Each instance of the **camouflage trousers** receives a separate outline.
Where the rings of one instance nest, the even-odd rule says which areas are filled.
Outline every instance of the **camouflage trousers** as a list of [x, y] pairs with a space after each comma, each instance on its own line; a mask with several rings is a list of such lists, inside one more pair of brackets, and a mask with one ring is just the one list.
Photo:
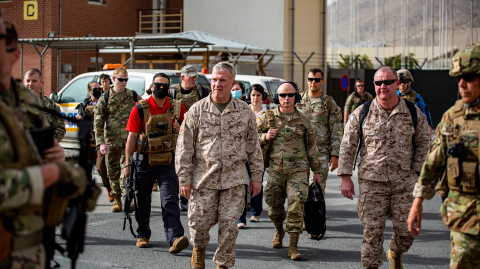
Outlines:
[[269, 171], [267, 183], [265, 189], [265, 201], [269, 207], [269, 211], [268, 215], [273, 223], [282, 223], [285, 219], [285, 199], [288, 199], [287, 217], [286, 228], [286, 232], [291, 233], [303, 233], [303, 227], [304, 207], [308, 194], [307, 172], [297, 172], [287, 175], [278, 173], [274, 171]]
[[[329, 168], [329, 158], [330, 158], [329, 154], [327, 154], [320, 152], [320, 156], [321, 168], [320, 177], [322, 181], [319, 184], [322, 190], [324, 197], [325, 195], [325, 191]], [[313, 180], [314, 174], [312, 170], [310, 168], [309, 173], [309, 185], [313, 185]]]
[[99, 173], [102, 179], [103, 184], [107, 189], [110, 188], [110, 182], [108, 176], [106, 165], [106, 155], [101, 154], [99, 148], [97, 148], [96, 153], [97, 154], [96, 159], [96, 164], [97, 170]]
[[385, 223], [385, 217], [388, 215], [393, 225], [394, 232], [389, 245], [389, 249], [398, 253], [403, 253], [408, 251], [414, 240], [414, 236], [408, 230], [407, 218], [413, 201], [413, 191], [415, 180], [409, 179], [402, 179], [384, 182], [359, 179], [359, 185], [360, 193], [358, 201], [358, 214], [361, 221], [364, 225], [363, 244], [362, 242], [361, 253], [362, 265], [364, 268], [379, 267], [383, 264], [383, 247]]
[[450, 265], [450, 269], [467, 269], [480, 268], [480, 236], [476, 235], [466, 234], [457, 232], [452, 230], [451, 233], [451, 244]]
[[208, 245], [210, 238], [209, 230], [218, 223], [219, 224], [218, 233], [218, 245], [213, 260], [218, 265], [222, 267], [233, 267], [235, 263], [235, 244], [238, 233], [237, 222], [243, 212], [245, 205], [245, 191], [246, 185], [242, 184], [225, 190], [203, 189], [193, 189], [188, 211], [189, 222], [188, 223], [191, 237], [190, 241], [193, 247], [202, 249]]
[[123, 142], [119, 142], [119, 144], [113, 145], [108, 145], [108, 153], [106, 156], [106, 162], [107, 174], [110, 182], [110, 186], [112, 189], [112, 196], [120, 196], [125, 193], [125, 188], [123, 184], [124, 175], [123, 172], [123, 166], [125, 162], [125, 145]]

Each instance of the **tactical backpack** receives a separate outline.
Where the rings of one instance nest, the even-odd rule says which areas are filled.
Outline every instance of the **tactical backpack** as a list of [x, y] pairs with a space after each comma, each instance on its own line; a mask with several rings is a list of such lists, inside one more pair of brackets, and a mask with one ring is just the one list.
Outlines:
[[[360, 113], [359, 119], [360, 133], [359, 138], [359, 142], [356, 153], [355, 158], [353, 170], [355, 170], [357, 159], [361, 149], [362, 144], [363, 130], [363, 123], [366, 117], [369, 112], [370, 107], [373, 100], [366, 101]], [[405, 102], [409, 110], [410, 114], [412, 118], [412, 124], [414, 128], [416, 133], [417, 129], [418, 117], [416, 109], [416, 106], [411, 102], [407, 100], [402, 98]], [[412, 139], [412, 154], [414, 157], [416, 147], [414, 139]]]
[[[209, 94], [208, 90], [204, 92], [204, 88], [198, 83], [196, 83], [197, 95], [199, 100], [205, 97]], [[176, 95], [177, 91], [180, 91], [181, 91], [181, 87], [179, 84], [176, 84], [171, 87], [170, 86], [169, 92], [168, 94], [170, 98], [176, 99]], [[179, 86], [177, 87], [176, 85], [177, 85]], [[175, 89], [177, 90], [176, 92]]]
[[[109, 95], [110, 89], [109, 89], [102, 95], [104, 95], [105, 101], [105, 105], [108, 106]], [[131, 90], [133, 93], [133, 97], [135, 102], [138, 102], [138, 95], [136, 91], [132, 90]]]
[[173, 127], [171, 122], [172, 114], [175, 122], [179, 124], [181, 106], [181, 102], [176, 100], [172, 101], [169, 97], [169, 101], [171, 105], [170, 110], [163, 114], [151, 115], [149, 109], [150, 106], [146, 100], [141, 100], [135, 105], [139, 114], [140, 122], [143, 122], [145, 117], [145, 132], [140, 132], [136, 145], [136, 151], [140, 153], [147, 152], [149, 153], [148, 159], [150, 166], [169, 165], [172, 161], [172, 152], [175, 148], [178, 135], [173, 132]]
[[[267, 140], [265, 145], [262, 147], [262, 151], [264, 163], [264, 168], [268, 168], [269, 167], [270, 151], [270, 146], [272, 142], [272, 139], [268, 140]], [[267, 123], [267, 125], [269, 129], [274, 129], [275, 127], [275, 118], [273, 110], [266, 110], [265, 113], [268, 125]]]

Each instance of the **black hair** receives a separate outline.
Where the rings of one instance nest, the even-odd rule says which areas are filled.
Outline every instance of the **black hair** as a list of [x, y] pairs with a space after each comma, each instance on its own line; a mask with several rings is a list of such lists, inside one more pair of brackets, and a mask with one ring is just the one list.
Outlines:
[[324, 75], [324, 74], [322, 70], [318, 68], [312, 68], [308, 71], [307, 75], [309, 73], [313, 73], [313, 75], [314, 75], [319, 72], [321, 73], [323, 79]]
[[17, 42], [18, 38], [18, 34], [15, 26], [12, 22], [8, 21], [5, 21], [6, 35], [6, 45], [8, 46], [15, 42]]
[[263, 94], [265, 90], [263, 86], [259, 84], [254, 84], [250, 86], [250, 96], [253, 90], [254, 92], [254, 90], [258, 92], [263, 95]]
[[[170, 84], [170, 80], [169, 76], [164, 73], [159, 73], [155, 74], [152, 80], [152, 84], [153, 84], [156, 78], [159, 77], [167, 78], [168, 79], [168, 83]], [[146, 91], [147, 94], [151, 95], [152, 93], [151, 88], [148, 88]]]

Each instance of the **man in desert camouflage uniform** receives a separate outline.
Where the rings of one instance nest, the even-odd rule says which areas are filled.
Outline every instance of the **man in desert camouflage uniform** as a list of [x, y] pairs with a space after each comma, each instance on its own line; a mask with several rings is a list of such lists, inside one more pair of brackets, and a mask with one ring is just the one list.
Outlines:
[[480, 44], [460, 50], [453, 58], [449, 75], [457, 78], [461, 98], [444, 115], [436, 130], [430, 153], [423, 167], [418, 181], [413, 192], [414, 200], [408, 220], [409, 230], [417, 237], [421, 228], [422, 213], [421, 206], [424, 199], [431, 199], [435, 193], [435, 186], [443, 202], [440, 211], [444, 222], [451, 231], [451, 243], [450, 268], [480, 268], [480, 220], [478, 212], [480, 203], [480, 186], [478, 174], [479, 155], [480, 113]]
[[348, 119], [348, 116], [359, 106], [368, 101], [373, 99], [373, 96], [369, 93], [365, 91], [365, 84], [363, 80], [357, 80], [355, 84], [355, 91], [351, 94], [348, 97], [345, 104], [344, 111], [344, 124], [345, 126]]
[[211, 97], [205, 98], [194, 104], [186, 115], [177, 142], [175, 161], [175, 165], [180, 184], [180, 194], [189, 200], [191, 194], [188, 214], [191, 239], [190, 241], [194, 248], [192, 255], [191, 268], [205, 268], [205, 249], [210, 239], [209, 230], [217, 223], [219, 224], [218, 237], [218, 246], [213, 261], [217, 264], [217, 268], [225, 268], [232, 267], [235, 262], [235, 243], [238, 233], [237, 222], [243, 211], [245, 204], [245, 189], [249, 179], [245, 164], [248, 160], [251, 173], [251, 183], [252, 197], [260, 193], [263, 169], [263, 163], [262, 154], [258, 140], [254, 114], [246, 103], [231, 96], [230, 91], [235, 82], [236, 71], [233, 65], [224, 61], [214, 66], [211, 79], [212, 91]]
[[[124, 67], [119, 67], [114, 70], [113, 77], [114, 86], [100, 97], [95, 108], [94, 128], [96, 137], [96, 144], [99, 148], [102, 154], [107, 155], [106, 160], [107, 172], [110, 182], [110, 186], [112, 190], [111, 196], [114, 196], [114, 204], [111, 209], [112, 212], [118, 212], [122, 211], [122, 207], [121, 194], [125, 191], [123, 186], [119, 181], [123, 179], [122, 166], [125, 161], [125, 145], [127, 138], [127, 133], [126, 128], [130, 111], [135, 104], [141, 97], [135, 92], [126, 88], [128, 79], [128, 72]], [[108, 94], [108, 101], [106, 97]]]
[[321, 161], [319, 151], [316, 146], [315, 131], [307, 116], [295, 108], [296, 95], [300, 97], [291, 84], [287, 82], [281, 84], [277, 90], [277, 96], [273, 98], [278, 107], [272, 111], [267, 111], [255, 120], [258, 126], [260, 143], [263, 147], [267, 147], [270, 154], [269, 165], [269, 175], [265, 191], [265, 200], [269, 207], [269, 216], [275, 227], [275, 234], [272, 243], [272, 248], [281, 248], [284, 235], [283, 224], [285, 217], [285, 199], [288, 198], [286, 232], [290, 234], [290, 243], [288, 255], [292, 260], [302, 260], [302, 255], [298, 252], [297, 247], [299, 236], [303, 231], [302, 225], [303, 223], [304, 207], [308, 194], [308, 174], [309, 166], [314, 173], [313, 182], [320, 182]]
[[[43, 91], [40, 89], [43, 85], [42, 74], [40, 70], [35, 68], [30, 68], [32, 69], [27, 70], [24, 76], [24, 86], [36, 93], [40, 100], [44, 108], [52, 110], [59, 114], [61, 113], [60, 109], [52, 100], [47, 97], [43, 95]], [[61, 142], [66, 132], [64, 120], [61, 118], [53, 116], [48, 113], [46, 115], [48, 121], [51, 126], [55, 128], [54, 135], [58, 142]]]
[[[181, 70], [181, 75], [182, 83], [172, 85], [169, 92], [169, 96], [174, 99], [180, 101], [184, 106], [187, 112], [194, 103], [195, 103], [209, 95], [208, 90], [204, 88], [198, 83], [195, 82], [198, 77], [197, 69], [191, 65], [185, 65]], [[181, 207], [181, 211], [188, 211], [188, 200], [184, 197], [180, 195]]]
[[[420, 170], [429, 148], [429, 131], [427, 119], [418, 107], [412, 106], [416, 111], [417, 117], [417, 125], [413, 127], [413, 119], [406, 101], [395, 94], [399, 84], [396, 72], [392, 67], [381, 67], [375, 74], [375, 89], [377, 96], [372, 101], [361, 106], [351, 114], [346, 126], [340, 150], [339, 168], [337, 174], [342, 177], [341, 192], [346, 198], [353, 199], [354, 187], [351, 177], [353, 165], [359, 139], [362, 141], [360, 150], [361, 158], [358, 175], [360, 193], [358, 200], [358, 215], [364, 226], [363, 244], [361, 249], [362, 265], [366, 268], [377, 268], [383, 264], [383, 234], [385, 226], [385, 217], [388, 215], [393, 224], [394, 233], [391, 239], [387, 255], [391, 269], [403, 268], [401, 261], [402, 253], [407, 252], [413, 242], [414, 236], [408, 232], [407, 221], [408, 212], [413, 200], [412, 192]], [[362, 124], [359, 119], [363, 106], [370, 105], [369, 110]], [[360, 127], [364, 132], [360, 138]]]

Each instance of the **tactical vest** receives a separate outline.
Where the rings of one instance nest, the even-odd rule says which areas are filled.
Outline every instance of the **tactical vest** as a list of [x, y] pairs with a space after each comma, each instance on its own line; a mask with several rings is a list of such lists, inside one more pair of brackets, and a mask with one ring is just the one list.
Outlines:
[[[262, 148], [262, 151], [264, 163], [264, 168], [268, 168], [269, 167], [270, 151], [270, 146], [272, 142], [272, 139], [266, 141], [266, 146], [265, 144]], [[265, 113], [267, 121], [267, 127], [270, 129], [274, 129], [275, 127], [275, 118], [273, 110], [266, 110]]]
[[455, 129], [452, 137], [447, 137], [448, 148], [455, 143], [463, 145], [464, 151], [459, 157], [448, 156], [447, 163], [447, 177], [449, 189], [457, 192], [471, 194], [480, 194], [479, 187], [479, 174], [478, 176], [479, 152], [480, 149], [479, 144], [480, 121], [468, 120], [466, 119], [465, 110], [462, 100], [458, 100], [453, 109], [453, 125]]
[[198, 84], [194, 87], [198, 90], [196, 91], [192, 88], [191, 92], [188, 94], [182, 94], [181, 91], [181, 86], [178, 84], [174, 84], [176, 85], [173, 85], [176, 90], [176, 91], [172, 96], [175, 100], [179, 100], [184, 106], [187, 112], [192, 105], [200, 100], [199, 93]]
[[415, 104], [416, 98], [417, 93], [413, 90], [411, 90], [409, 94], [405, 95], [400, 95], [400, 97], [405, 99], [413, 103], [414, 104]]
[[136, 151], [142, 153], [148, 153], [148, 161], [151, 166], [166, 165], [170, 165], [172, 161], [172, 152], [175, 148], [178, 135], [173, 133], [172, 118], [172, 111], [173, 113], [175, 122], [178, 124], [180, 117], [181, 102], [170, 98], [168, 98], [171, 108], [162, 114], [151, 115], [149, 109], [150, 106], [146, 100], [140, 100], [137, 106], [141, 122], [144, 118], [145, 126], [145, 132], [140, 133], [137, 140]]
[[85, 108], [85, 113], [91, 117], [94, 118], [94, 111], [95, 105], [87, 105]]
[[[36, 147], [30, 136], [25, 133], [24, 129], [17, 118], [13, 116], [14, 114], [13, 110], [0, 99], [0, 119], [8, 133], [12, 147], [14, 155], [13, 161], [10, 163], [3, 163], [1, 164], [4, 169], [21, 169], [29, 166], [38, 165], [41, 163], [41, 159], [36, 151], [31, 151]], [[12, 250], [15, 251], [39, 244], [41, 240], [41, 229], [39, 234], [35, 233], [25, 236], [15, 236], [9, 231], [8, 227], [11, 225], [5, 217], [5, 214], [0, 214], [0, 263], [9, 255]], [[37, 212], [41, 211], [41, 207], [22, 208], [13, 214], [18, 214], [19, 212]]]

